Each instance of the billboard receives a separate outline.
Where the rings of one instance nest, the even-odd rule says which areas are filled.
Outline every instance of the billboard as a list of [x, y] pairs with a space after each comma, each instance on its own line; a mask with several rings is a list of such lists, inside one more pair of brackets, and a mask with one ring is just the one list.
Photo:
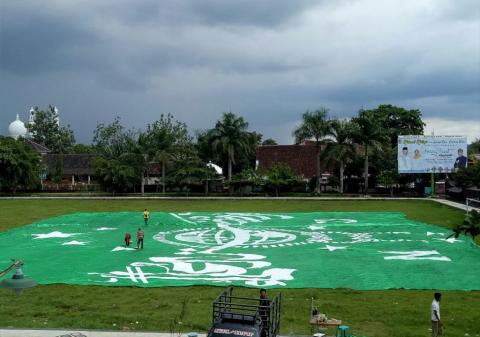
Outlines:
[[465, 168], [467, 165], [467, 138], [463, 136], [435, 136], [413, 135], [398, 136], [398, 152], [397, 156], [398, 162], [398, 173], [445, 173], [454, 172], [460, 168]]

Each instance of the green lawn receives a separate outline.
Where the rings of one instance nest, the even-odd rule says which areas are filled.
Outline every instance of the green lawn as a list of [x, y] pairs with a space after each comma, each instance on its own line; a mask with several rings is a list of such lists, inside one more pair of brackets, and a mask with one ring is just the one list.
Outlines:
[[[17, 327], [118, 329], [172, 331], [207, 331], [211, 317], [211, 301], [223, 288], [202, 286], [174, 288], [144, 288], [50, 285], [37, 287], [28, 290], [20, 297], [15, 297], [12, 291], [0, 290], [0, 326]], [[24, 200], [0, 200], [0, 232], [52, 216], [76, 212], [113, 211], [142, 211], [145, 207], [152, 211], [257, 211], [276, 212], [341, 211], [401, 211], [413, 219], [448, 227], [463, 220], [463, 212], [427, 200], [409, 201], [377, 201], [259, 200], [171, 200]], [[433, 291], [401, 290], [373, 291], [357, 291], [342, 289], [282, 289], [282, 317], [281, 334], [310, 335], [310, 327], [308, 323], [311, 296], [317, 298], [328, 316], [340, 319], [352, 327], [356, 335], [384, 337], [400, 337], [429, 336], [429, 308], [432, 298]], [[445, 324], [445, 335], [455, 337], [480, 335], [480, 292], [445, 291], [442, 304], [442, 314]], [[239, 294], [257, 296], [257, 289], [235, 288]], [[25, 268], [28, 274], [28, 263]]]

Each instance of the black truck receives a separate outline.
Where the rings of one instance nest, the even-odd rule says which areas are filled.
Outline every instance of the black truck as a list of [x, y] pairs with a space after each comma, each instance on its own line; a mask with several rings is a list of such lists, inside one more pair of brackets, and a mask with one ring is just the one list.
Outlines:
[[207, 337], [275, 337], [279, 334], [280, 316], [281, 294], [279, 293], [272, 299], [269, 300], [268, 305], [261, 305], [266, 303], [258, 298], [250, 298], [233, 296], [233, 287], [230, 287], [221, 293], [213, 302], [212, 321], [212, 326], [208, 333]]

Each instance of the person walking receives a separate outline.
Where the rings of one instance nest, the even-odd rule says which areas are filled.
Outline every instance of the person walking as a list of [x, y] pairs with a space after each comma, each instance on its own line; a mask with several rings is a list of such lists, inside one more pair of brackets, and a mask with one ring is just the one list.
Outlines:
[[148, 225], [149, 215], [150, 217], [150, 213], [146, 208], [143, 213], [143, 216], [145, 225]]
[[434, 295], [434, 299], [431, 305], [431, 310], [432, 332], [432, 337], [442, 336], [443, 334], [443, 330], [441, 318], [440, 313], [440, 309], [441, 293], [437, 292]]
[[142, 249], [143, 251], [144, 245], [144, 231], [140, 228], [138, 228], [137, 233], [137, 249]]

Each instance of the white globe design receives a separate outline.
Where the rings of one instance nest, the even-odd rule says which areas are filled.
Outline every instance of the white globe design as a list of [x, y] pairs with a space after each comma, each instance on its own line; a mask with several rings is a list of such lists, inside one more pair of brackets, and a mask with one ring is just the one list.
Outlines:
[[21, 137], [25, 137], [27, 133], [27, 130], [23, 122], [19, 119], [19, 115], [17, 113], [16, 120], [11, 123], [8, 128], [8, 129], [10, 136], [16, 139], [21, 136]]

